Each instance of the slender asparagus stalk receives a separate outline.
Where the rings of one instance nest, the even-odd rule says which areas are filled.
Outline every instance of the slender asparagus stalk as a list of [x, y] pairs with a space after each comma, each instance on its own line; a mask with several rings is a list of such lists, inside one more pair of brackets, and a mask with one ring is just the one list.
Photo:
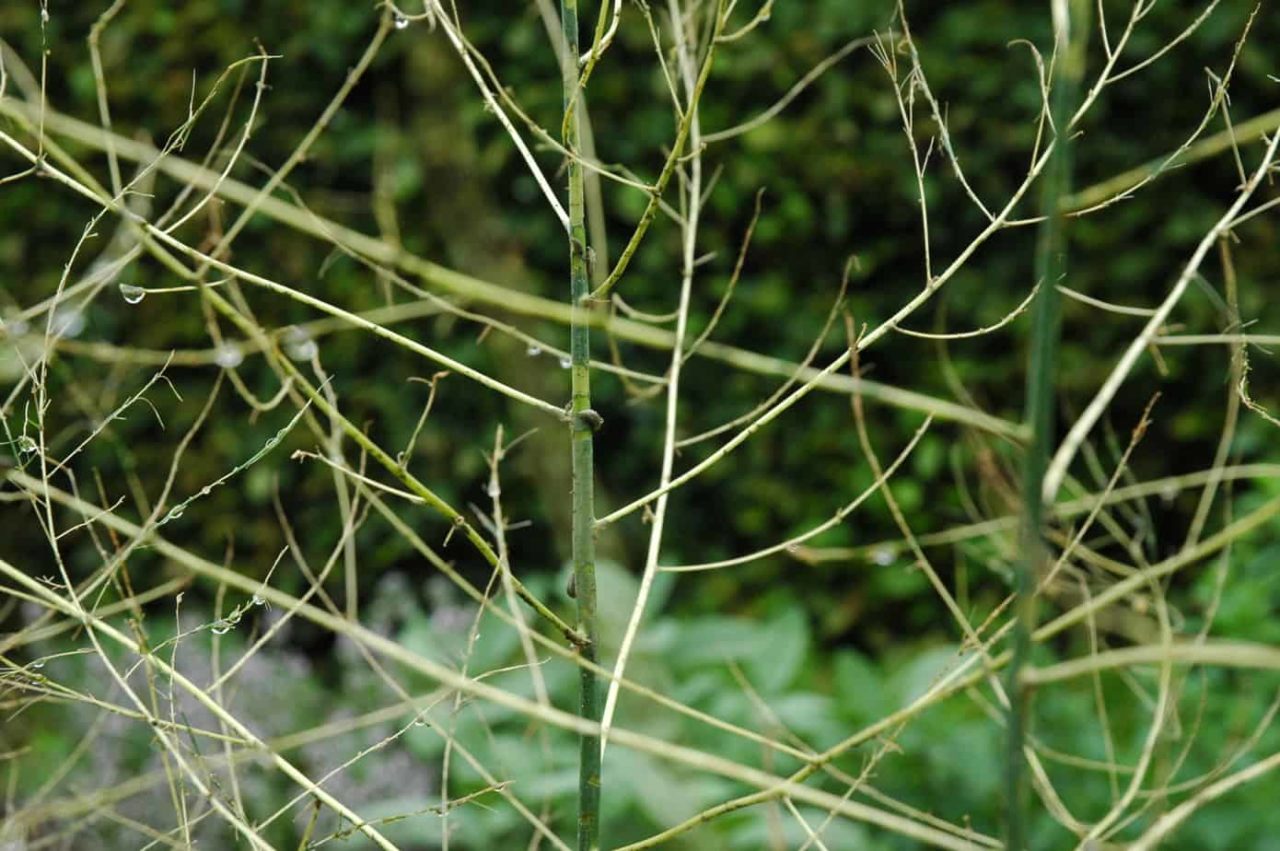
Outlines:
[[[589, 327], [585, 313], [589, 296], [583, 175], [580, 161], [571, 157], [568, 164], [570, 288], [572, 304], [571, 327], [571, 377], [572, 389], [570, 426], [572, 461], [572, 548], [573, 578], [578, 610], [579, 631], [588, 641], [579, 651], [592, 663], [597, 662], [596, 585], [595, 569], [593, 432], [601, 421], [591, 408]], [[578, 851], [595, 851], [599, 846], [599, 808], [601, 784], [601, 757], [598, 733], [581, 736], [579, 787]], [[563, 145], [574, 153], [579, 147], [579, 117], [577, 107], [581, 98], [578, 79], [578, 13], [576, 0], [560, 0], [565, 49], [562, 56], [564, 103]], [[599, 721], [601, 712], [599, 686], [595, 672], [585, 666], [581, 668], [579, 714], [584, 720]]]
[[1023, 467], [1023, 509], [1020, 536], [1021, 559], [1016, 579], [1017, 613], [1012, 642], [1012, 660], [1006, 675], [1009, 701], [1006, 765], [1007, 849], [1021, 851], [1028, 847], [1027, 774], [1024, 750], [1028, 729], [1030, 690], [1021, 673], [1029, 659], [1037, 615], [1035, 592], [1041, 568], [1048, 556], [1043, 536], [1046, 513], [1043, 486], [1053, 434], [1054, 382], [1060, 326], [1060, 296], [1057, 287], [1066, 269], [1066, 219], [1061, 201], [1070, 191], [1071, 158], [1068, 128], [1083, 67], [1083, 35], [1088, 25], [1088, 4], [1073, 0], [1058, 0], [1053, 4], [1055, 32], [1055, 60], [1058, 70], [1051, 95], [1050, 118], [1055, 131], [1054, 148], [1043, 179], [1040, 203], [1045, 220], [1040, 231], [1036, 257], [1036, 274], [1041, 283], [1034, 305], [1030, 360], [1027, 377], [1027, 422], [1032, 436]]

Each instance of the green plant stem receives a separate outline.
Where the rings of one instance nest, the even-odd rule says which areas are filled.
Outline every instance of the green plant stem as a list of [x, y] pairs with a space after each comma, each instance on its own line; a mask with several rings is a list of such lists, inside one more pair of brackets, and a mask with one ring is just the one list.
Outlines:
[[[572, 570], [578, 613], [578, 631], [587, 639], [579, 651], [589, 663], [597, 663], [597, 647], [594, 504], [594, 431], [600, 420], [591, 409], [589, 325], [584, 314], [589, 293], [583, 172], [580, 160], [574, 155], [568, 161], [570, 292], [572, 309], [570, 335], [571, 379], [572, 384], [570, 427], [572, 466]], [[601, 756], [598, 730], [580, 735], [578, 851], [595, 851], [599, 846], [599, 815], [601, 784]], [[562, 58], [563, 106], [563, 145], [575, 155], [579, 145], [579, 107], [582, 102], [578, 72], [578, 13], [576, 0], [560, 0], [565, 49]], [[601, 710], [599, 681], [593, 668], [580, 667], [579, 714], [584, 721], [599, 722]]]
[[1050, 120], [1057, 133], [1050, 162], [1046, 166], [1040, 204], [1045, 219], [1041, 227], [1036, 255], [1036, 274], [1040, 285], [1033, 308], [1030, 360], [1027, 377], [1026, 418], [1030, 431], [1030, 444], [1026, 452], [1023, 471], [1023, 509], [1020, 536], [1021, 557], [1015, 580], [1016, 597], [1011, 660], [1007, 673], [1008, 711], [1006, 766], [1007, 848], [1012, 851], [1028, 848], [1028, 783], [1025, 750], [1029, 724], [1030, 684], [1021, 676], [1029, 661], [1037, 614], [1036, 587], [1049, 554], [1044, 541], [1045, 510], [1043, 485], [1053, 438], [1054, 387], [1060, 320], [1060, 294], [1056, 286], [1064, 276], [1066, 260], [1066, 219], [1061, 201], [1069, 192], [1071, 168], [1068, 126], [1083, 68], [1083, 34], [1087, 25], [1087, 3], [1075, 0], [1063, 6], [1065, 19], [1055, 21], [1057, 76], [1050, 98]]

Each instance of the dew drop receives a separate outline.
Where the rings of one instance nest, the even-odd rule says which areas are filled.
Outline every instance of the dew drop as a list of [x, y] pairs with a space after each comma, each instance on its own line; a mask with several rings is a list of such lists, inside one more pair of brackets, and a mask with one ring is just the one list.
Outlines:
[[890, 547], [878, 547], [873, 552], [871, 557], [875, 564], [882, 566], [887, 566], [893, 563], [896, 557], [894, 550]]
[[185, 507], [179, 506], [170, 510], [166, 517], [166, 521], [178, 519], [182, 517], [185, 511]]
[[30, 329], [30, 325], [26, 320], [19, 318], [4, 320], [4, 327], [6, 335], [10, 337], [19, 337], [25, 335]]
[[537, 345], [529, 345], [526, 351], [526, 354], [531, 357], [535, 357], [540, 356], [543, 352], [542, 346]]
[[23, 454], [30, 454], [38, 451], [38, 444], [34, 439], [27, 435], [21, 435], [17, 441], [17, 447], [19, 452]]
[[561, 357], [559, 360], [559, 364], [562, 369], [570, 369], [572, 365], [572, 360], [568, 357]]
[[264, 598], [257, 594], [254, 594], [251, 599], [251, 605], [256, 606], [263, 606], [267, 604]]
[[491, 481], [487, 487], [486, 491], [488, 496], [495, 499], [501, 495], [501, 486], [495, 481]]
[[305, 361], [310, 360], [315, 357], [318, 352], [318, 348], [314, 341], [307, 340], [294, 346], [290, 347], [288, 353], [291, 358], [298, 361]]
[[121, 283], [119, 286], [119, 290], [124, 301], [131, 305], [135, 305], [143, 301], [147, 293], [145, 289], [136, 285]]
[[238, 346], [224, 343], [218, 347], [215, 353], [214, 359], [217, 366], [226, 369], [231, 369], [237, 367], [242, 363], [244, 358], [243, 354]]
[[232, 626], [225, 621], [218, 621], [210, 628], [214, 635], [225, 635], [231, 630]]
[[86, 319], [80, 310], [72, 308], [58, 308], [52, 318], [52, 331], [54, 335], [64, 338], [74, 338], [79, 336], [86, 326]]
[[409, 26], [410, 22], [409, 18], [398, 12], [396, 12], [393, 19], [393, 24], [396, 30], [404, 30]]
[[318, 352], [318, 348], [315, 342], [306, 331], [295, 326], [287, 330], [284, 338], [286, 354], [295, 361], [308, 361], [314, 358]]
[[45, 660], [37, 660], [30, 663], [29, 667], [32, 669], [42, 669], [45, 665]]

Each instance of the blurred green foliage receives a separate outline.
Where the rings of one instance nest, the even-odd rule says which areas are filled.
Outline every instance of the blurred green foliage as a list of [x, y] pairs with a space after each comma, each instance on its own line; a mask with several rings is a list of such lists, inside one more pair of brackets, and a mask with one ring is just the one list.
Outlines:
[[[703, 329], [724, 289], [760, 188], [765, 206], [733, 301], [714, 338], [798, 361], [830, 311], [848, 257], [858, 258], [847, 304], [858, 323], [878, 324], [925, 283], [916, 187], [890, 80], [864, 49], [822, 77], [770, 124], [707, 150], [717, 181], [703, 220], [690, 333]], [[805, 564], [783, 555], [670, 583], [632, 671], [677, 699], [750, 728], [780, 724], [819, 749], [919, 693], [955, 656], [956, 629], [924, 578], [902, 558]], [[520, 159], [441, 36], [417, 24], [394, 34], [290, 184], [314, 211], [476, 276], [555, 298], [564, 291], [564, 237]], [[379, 11], [371, 3], [130, 0], [100, 39], [116, 131], [163, 140], [230, 63], [265, 49], [275, 57], [240, 178], [256, 185], [298, 145], [371, 37]], [[873, 480], [856, 442], [846, 398], [817, 394], [673, 498], [663, 563], [716, 560], [758, 548], [813, 527]], [[924, 65], [975, 193], [1001, 204], [1025, 173], [1040, 101], [1032, 53], [1015, 39], [1048, 44], [1045, 5], [975, 2], [907, 5]], [[1240, 181], [1230, 154], [1168, 174], [1132, 200], [1071, 222], [1070, 286], [1103, 300], [1154, 305]], [[1107, 91], [1079, 130], [1074, 183], [1082, 188], [1173, 150], [1193, 131], [1209, 100], [1203, 67], [1221, 74], [1253, 6], [1228, 1], [1168, 57]], [[895, 27], [893, 2], [781, 2], [758, 34], [721, 51], [703, 104], [702, 128], [715, 132], [757, 114], [846, 40]], [[1144, 361], [1110, 411], [1099, 455], [1108, 472], [1152, 392], [1162, 392], [1154, 423], [1131, 462], [1137, 480], [1209, 467], [1228, 395], [1228, 348], [1176, 347]], [[296, 436], [234, 487], [217, 490], [177, 525], [189, 548], [215, 557], [233, 541], [237, 564], [264, 574], [282, 545], [275, 499], [318, 560], [338, 541], [329, 473], [317, 464], [284, 463], [290, 451], [316, 447]], [[873, 773], [876, 787], [953, 821], [998, 822], [1000, 728], [978, 703], [950, 702], [910, 726]], [[1017, 418], [1021, 415], [1024, 322], [995, 335], [942, 345], [892, 334], [863, 358], [870, 377]], [[675, 127], [647, 33], [628, 4], [628, 22], [588, 90], [597, 155], [651, 178]], [[942, 423], [923, 439], [893, 491], [918, 534], [970, 521], [957, 470], [984, 514], [1006, 514], [995, 473], [1013, 474], [1016, 450]], [[91, 207], [34, 178], [0, 187], [0, 298], [9, 309], [50, 295]], [[430, 365], [361, 332], [324, 336], [321, 357], [349, 416], [391, 448], [405, 445], [425, 402]], [[453, 505], [482, 502], [494, 423], [516, 433], [537, 422], [454, 376], [444, 382], [414, 456], [417, 473]], [[512, 536], [513, 562], [551, 600], [565, 542], [565, 449], [549, 429], [512, 458], [503, 490], [508, 515], [534, 524]], [[559, 76], [536, 6], [485, 1], [462, 9], [467, 34], [536, 122], [558, 127]], [[30, 64], [48, 44], [48, 101], [55, 110], [95, 122], [95, 89], [85, 39], [104, 3], [53, 4], [43, 34], [35, 2], [0, 8], [0, 34]], [[356, 311], [384, 305], [387, 293], [372, 273], [322, 244], [258, 218], [234, 245], [234, 260]], [[1030, 289], [1034, 227], [1002, 233], [909, 326], [921, 330], [967, 330], [998, 322]], [[605, 817], [614, 840], [634, 838], [741, 790], [618, 749], [611, 762]], [[653, 487], [663, 422], [661, 399], [634, 404], [618, 381], [599, 375], [593, 392], [607, 424], [596, 445], [603, 503], [617, 505]], [[1188, 681], [1178, 716], [1199, 731], [1179, 777], [1196, 775], [1250, 734], [1277, 686], [1263, 676], [1196, 671]], [[154, 494], [196, 407], [157, 393], [157, 418], [137, 408], [87, 448], [83, 467], [105, 469], [108, 497], [126, 495], [125, 472]], [[418, 558], [377, 519], [359, 532], [361, 596], [385, 603], [384, 584], [397, 576], [409, 590], [395, 636], [418, 651], [456, 662], [458, 636], [441, 636]], [[1271, 529], [1234, 549], [1214, 633], [1277, 643], [1279, 535]], [[154, 297], [132, 307], [110, 294], [87, 307], [84, 337], [147, 349], [209, 346], [196, 299]], [[550, 360], [442, 315], [400, 327], [447, 354], [549, 398], [565, 397], [568, 380]], [[1060, 374], [1063, 423], [1086, 404], [1139, 324], [1067, 301]], [[280, 410], [248, 423], [246, 406], [225, 389], [176, 479], [180, 499], [244, 461], [288, 419]], [[458, 735], [564, 810], [574, 785], [574, 743], [549, 733], [552, 772], [514, 757], [528, 747], [520, 718], [460, 713]], [[682, 432], [693, 435], [748, 411], [778, 382], [695, 358], [683, 378]], [[1190, 823], [1171, 848], [1268, 848], [1280, 829], [1266, 784], [1254, 784]], [[150, 373], [65, 355], [52, 372], [59, 445], [72, 445], [92, 426], [71, 389], [82, 385], [103, 412]], [[1275, 218], [1258, 217], [1234, 246], [1242, 317], [1274, 331], [1280, 262]], [[623, 296], [640, 310], [669, 311], [679, 284], [678, 229], [660, 217], [624, 280]], [[1230, 92], [1236, 123], [1273, 107], [1280, 16], [1259, 15]], [[936, 153], [927, 180], [936, 269], [985, 223]], [[1088, 688], [1037, 703], [1037, 735], [1060, 752], [1106, 757]], [[980, 542], [930, 551], [944, 576], [967, 585], [971, 609], [986, 612], [1003, 596], [1005, 552]], [[1193, 492], [1148, 500], [1143, 540], [1154, 560], [1178, 548], [1196, 505]], [[620, 565], [606, 576], [624, 613], [649, 528], [630, 519], [601, 544]], [[289, 639], [307, 658], [302, 692], [342, 678], [349, 669], [327, 635], [298, 624]], [[687, 836], [687, 848], [765, 848], [768, 821], [740, 813]], [[1174, 320], [1189, 333], [1222, 331], [1220, 269], [1206, 265], [1206, 281], [1185, 298]], [[1118, 681], [1106, 680], [1121, 762], [1140, 748], [1149, 714]], [[493, 806], [456, 819], [464, 847], [501, 847], [518, 829], [511, 808]], [[899, 536], [879, 498], [817, 542], [849, 547]], [[1110, 801], [1107, 773], [1063, 766], [1059, 778], [1078, 817], [1098, 817]], [[1145, 57], [1186, 27], [1202, 4], [1166, 5], [1139, 27], [1128, 50]], [[609, 259], [615, 258], [644, 205], [639, 193], [604, 183]], [[921, 416], [868, 402], [872, 436], [883, 459], [905, 444]], [[1258, 417], [1243, 416], [1232, 458], [1275, 461], [1275, 431]], [[486, 628], [470, 664], [488, 670], [519, 661], [513, 634]], [[1190, 631], [1214, 594], [1215, 573], [1175, 579]], [[316, 318], [294, 303], [249, 292], [256, 317], [273, 328]], [[45, 552], [38, 528], [6, 512], [4, 555]], [[831, 848], [909, 847], [845, 822], [826, 835]], [[1274, 358], [1255, 350], [1251, 383], [1260, 403], [1277, 408]], [[167, 375], [182, 399], [203, 399], [214, 370], [173, 368]], [[55, 709], [29, 728], [39, 752], [68, 752]], [[218, 112], [196, 124], [183, 155], [198, 160], [219, 134]], [[172, 284], [163, 267], [142, 259], [120, 276], [143, 287]], [[571, 704], [572, 670], [550, 664], [544, 671], [559, 706]], [[423, 762], [440, 758], [440, 739], [417, 727], [404, 740]], [[231, 207], [182, 228], [195, 245], [239, 211]], [[275, 381], [258, 358], [239, 369], [248, 387], [270, 396]], [[661, 373], [665, 354], [622, 345], [627, 365]], [[1277, 485], [1239, 485], [1236, 516]], [[445, 525], [422, 509], [404, 514], [437, 540]], [[449, 553], [473, 579], [485, 577], [477, 557], [457, 547]], [[741, 741], [725, 738], [707, 749], [750, 761]], [[232, 106], [233, 128], [246, 118], [251, 79]], [[563, 344], [564, 328], [524, 322], [530, 331]], [[1045, 824], [1037, 847], [1060, 847], [1066, 835]], [[765, 719], [741, 683], [749, 682], [777, 717]], [[1108, 0], [1100, 5], [1117, 28], [1128, 6]], [[101, 155], [69, 144], [105, 180]], [[98, 557], [87, 547], [68, 556], [87, 571]], [[712, 442], [683, 452], [678, 468], [704, 457]], [[375, 211], [375, 194], [389, 199], [395, 227]], [[157, 210], [180, 188], [159, 180]], [[1160, 747], [1164, 766], [1180, 758], [1174, 740]], [[845, 345], [836, 331], [821, 350], [829, 358]], [[454, 760], [463, 787], [485, 785]], [[296, 593], [305, 582], [291, 571], [278, 584]], [[527, 690], [527, 675], [511, 673], [502, 685]], [[226, 82], [216, 108], [228, 108], [236, 80]], [[921, 113], [915, 133], [922, 141], [935, 130]], [[299, 697], [294, 727], [313, 720]], [[556, 173], [557, 157], [541, 150], [543, 170]], [[1090, 70], [1106, 60], [1093, 38]], [[1271, 728], [1257, 752], [1280, 745]], [[1239, 700], [1201, 700], [1234, 689]]]

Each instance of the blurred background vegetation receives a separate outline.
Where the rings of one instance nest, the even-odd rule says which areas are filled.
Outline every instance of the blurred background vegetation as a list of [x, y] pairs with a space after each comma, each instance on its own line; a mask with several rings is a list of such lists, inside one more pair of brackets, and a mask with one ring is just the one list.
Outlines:
[[[812, 544], [856, 548], [848, 557], [811, 563], [782, 553], [727, 570], [664, 578], [632, 675], [715, 715], [826, 746], [919, 693], [953, 656], [960, 636], [922, 573], [912, 568], [885, 502], [878, 497]], [[856, 321], [874, 327], [924, 285], [917, 188], [891, 82], [866, 48], [843, 58], [767, 125], [707, 148], [716, 181], [700, 230], [690, 334], [704, 328], [726, 286], [761, 189], [763, 207], [738, 286], [714, 339], [799, 362], [836, 301], [845, 263], [857, 257], [846, 301]], [[288, 185], [311, 211], [478, 278], [556, 299], [566, 296], [565, 236], [512, 146], [441, 33], [418, 22], [395, 32]], [[130, 0], [100, 36], [115, 132], [161, 143], [230, 64], [263, 48], [273, 56], [254, 133], [234, 177], [260, 186], [312, 126], [374, 34], [380, 9], [343, 0]], [[846, 395], [817, 393], [673, 498], [662, 563], [705, 562], [757, 549], [813, 527], [874, 480], [858, 446]], [[974, 192], [1000, 205], [1024, 176], [1041, 103], [1032, 54], [1017, 38], [1048, 48], [1047, 3], [908, 3], [912, 32]], [[442, 381], [414, 457], [418, 474], [453, 505], [484, 504], [493, 429], [541, 429], [512, 455], [502, 484], [507, 515], [531, 524], [510, 536], [515, 570], [559, 609], [568, 538], [568, 441], [538, 418], [453, 376]], [[1154, 306], [1241, 181], [1231, 152], [1167, 173], [1133, 199], [1071, 222], [1069, 286], [1101, 300]], [[1226, 64], [1254, 6], [1228, 0], [1166, 58], [1107, 91], [1079, 129], [1072, 182], [1081, 189], [1176, 149], [1198, 124]], [[1097, 467], [1074, 472], [1100, 490], [1153, 392], [1162, 394], [1130, 466], [1136, 481], [1211, 467], [1229, 395], [1229, 346], [1176, 346], [1144, 358], [1096, 433]], [[339, 539], [331, 470], [287, 458], [316, 444], [299, 429], [275, 453], [170, 526], [190, 550], [265, 574], [284, 544], [276, 500], [318, 561]], [[704, 133], [727, 128], [759, 113], [848, 40], [896, 28], [894, 2], [780, 2], [759, 32], [719, 53], [701, 110]], [[977, 695], [945, 703], [906, 728], [873, 774], [875, 789], [945, 818], [998, 833], [1001, 729]], [[918, 535], [1017, 510], [1016, 446], [954, 423], [938, 422], [895, 478], [894, 493]], [[1026, 318], [987, 336], [944, 343], [892, 334], [862, 359], [868, 378], [972, 405], [1012, 422], [1022, 416]], [[376, 517], [358, 532], [360, 605], [369, 623], [431, 657], [456, 663], [472, 615], [389, 527]], [[376, 708], [386, 701], [354, 652], [328, 632], [294, 622], [242, 688], [276, 689], [255, 717], [272, 736]], [[628, 4], [618, 42], [596, 71], [587, 94], [597, 156], [652, 179], [675, 132], [672, 111], [644, 25]], [[1175, 781], [1207, 772], [1262, 724], [1258, 754], [1280, 748], [1280, 732], [1268, 715], [1280, 678], [1198, 669], [1182, 685], [1178, 728], [1157, 754]], [[50, 295], [93, 206], [38, 178], [0, 186], [0, 300], [10, 313]], [[389, 448], [406, 444], [426, 401], [431, 365], [364, 332], [317, 334], [320, 357], [347, 414]], [[129, 495], [128, 475], [154, 495], [199, 404], [219, 370], [210, 365], [169, 367], [173, 390], [150, 394], [159, 417], [136, 407], [84, 450], [82, 470], [101, 469], [109, 499]], [[233, 246], [232, 260], [355, 311], [405, 299], [371, 271], [323, 243], [258, 216]], [[561, 93], [557, 65], [536, 3], [464, 3], [464, 30], [535, 122], [558, 128]], [[95, 84], [85, 39], [106, 3], [49, 3], [46, 28], [34, 1], [0, 7], [0, 35], [34, 71], [44, 44], [50, 107], [96, 124]], [[607, 773], [605, 822], [611, 843], [638, 838], [733, 793], [735, 787], [617, 749]], [[997, 237], [908, 325], [916, 330], [969, 330], [999, 322], [1033, 287], [1033, 226]], [[599, 515], [654, 487], [663, 425], [663, 398], [632, 399], [616, 377], [596, 373], [595, 404], [607, 423], [597, 438]], [[398, 330], [544, 399], [568, 398], [568, 374], [553, 357], [444, 313], [398, 323]], [[151, 296], [131, 306], [112, 287], [78, 313], [84, 325], [73, 340], [160, 351], [212, 347], [195, 295]], [[530, 763], [520, 717], [461, 712], [456, 732], [530, 796], [559, 802], [561, 825], [570, 821], [576, 751], [569, 736], [549, 735], [549, 763]], [[52, 363], [54, 442], [67, 448], [155, 371], [155, 365], [105, 361], [71, 344]], [[1278, 643], [1280, 530], [1270, 528], [1236, 544], [1213, 633]], [[1059, 374], [1061, 424], [1074, 420], [1142, 322], [1066, 301]], [[253, 454], [292, 414], [279, 410], [258, 416], [226, 389], [182, 465], [175, 494], [192, 494]], [[381, 772], [343, 777], [351, 799], [384, 814], [412, 812], [439, 789], [440, 738], [415, 728]], [[1187, 825], [1169, 848], [1280, 848], [1274, 779], [1233, 794]], [[747, 412], [782, 381], [695, 357], [682, 380], [681, 433], [695, 434]], [[15, 781], [19, 805], [76, 746], [94, 713], [52, 700], [4, 723], [5, 747], [33, 747]], [[967, 610], [989, 612], [1008, 591], [1009, 541], [977, 538], [928, 551]], [[1234, 249], [1242, 318], [1274, 332], [1280, 268], [1276, 219], [1261, 216], [1242, 229]], [[621, 288], [627, 303], [654, 314], [672, 310], [679, 287], [679, 229], [659, 216]], [[1280, 15], [1259, 14], [1231, 86], [1230, 115], [1237, 124], [1276, 107]], [[1035, 729], [1047, 750], [1104, 758], [1091, 690], [1083, 686], [1037, 702]], [[935, 268], [950, 260], [986, 222], [936, 155], [927, 179]], [[1180, 548], [1200, 493], [1193, 488], [1138, 501], [1125, 520], [1152, 562]], [[626, 617], [649, 532], [635, 515], [604, 536], [603, 604]], [[671, 847], [765, 848], [796, 829], [792, 820], [752, 810], [708, 824]], [[153, 767], [144, 731], [119, 730], [71, 788], [95, 788]], [[497, 803], [450, 819], [459, 848], [523, 847], [528, 827]], [[1119, 761], [1139, 750], [1150, 719], [1142, 684], [1105, 679]], [[1174, 331], [1215, 334], [1227, 328], [1216, 261], [1177, 308]], [[1105, 813], [1114, 776], [1066, 762], [1049, 764], [1073, 813]], [[614, 259], [644, 207], [641, 193], [604, 183], [602, 267]], [[0, 555], [17, 565], [40, 565], [49, 547], [24, 508], [0, 513]], [[1170, 1], [1137, 28], [1130, 55], [1148, 56], [1188, 26], [1204, 4]], [[869, 427], [883, 460], [905, 446], [922, 415], [868, 400]], [[1207, 566], [1174, 578], [1170, 600], [1194, 632], [1218, 579]], [[1246, 413], [1231, 446], [1234, 462], [1278, 461], [1276, 427]], [[829, 848], [914, 848], [909, 841], [840, 821], [825, 834]], [[214, 144], [237, 80], [233, 74], [209, 115], [196, 123], [182, 155], [197, 160]], [[297, 303], [249, 291], [256, 317], [270, 328], [318, 319]], [[482, 628], [477, 671], [519, 659], [514, 633]], [[1280, 408], [1274, 357], [1252, 349], [1251, 391], [1263, 406]], [[430, 813], [387, 827], [407, 848], [437, 847], [439, 817]], [[210, 239], [239, 211], [217, 205], [180, 231], [191, 245]], [[1235, 483], [1228, 498], [1237, 514], [1280, 492], [1276, 479]], [[147, 288], [173, 285], [166, 269], [146, 256], [122, 271], [118, 280]], [[135, 847], [139, 836], [106, 819], [83, 828], [99, 847]], [[260, 357], [247, 356], [238, 376], [264, 398], [278, 386]], [[619, 341], [626, 365], [662, 374], [668, 354]], [[284, 783], [262, 771], [252, 796], [265, 814], [284, 802]], [[540, 338], [568, 347], [564, 326], [502, 315]], [[489, 571], [474, 553], [456, 546], [447, 554], [483, 586]], [[431, 541], [448, 527], [424, 508], [401, 511]], [[571, 706], [573, 669], [547, 667], [560, 706]], [[12, 328], [0, 367], [8, 387], [22, 375]], [[453, 795], [486, 785], [455, 755]], [[1035, 847], [1067, 847], [1069, 835], [1042, 818]], [[105, 182], [101, 152], [61, 140]], [[210, 613], [214, 590], [194, 584], [183, 605]], [[278, 570], [272, 583], [295, 594], [306, 589], [297, 570]], [[709, 750], [752, 761], [751, 748], [730, 737]], [[846, 344], [837, 322], [817, 358], [823, 364]], [[147, 615], [155, 634], [173, 630], [171, 604]], [[66, 555], [87, 572], [99, 558], [87, 543]], [[618, 723], [645, 729], [643, 712], [623, 701]], [[181, 187], [161, 176], [154, 203], [161, 210]], [[715, 440], [682, 451], [677, 470], [706, 456]], [[272, 841], [296, 843], [301, 819], [278, 826]], [[245, 118], [252, 73], [232, 110], [234, 128]], [[133, 571], [179, 572], [143, 553]], [[304, 750], [301, 764], [326, 767], [334, 755]], [[1088, 649], [1074, 638], [1050, 649], [1065, 656]], [[1129, 5], [1101, 3], [1117, 27]], [[5, 608], [5, 630], [22, 623], [21, 607]], [[539, 150], [545, 172], [557, 175], [557, 155]], [[1090, 40], [1090, 73], [1101, 64], [1097, 37]], [[922, 143], [935, 129], [922, 115], [915, 132]], [[23, 164], [0, 153], [6, 174]]]

